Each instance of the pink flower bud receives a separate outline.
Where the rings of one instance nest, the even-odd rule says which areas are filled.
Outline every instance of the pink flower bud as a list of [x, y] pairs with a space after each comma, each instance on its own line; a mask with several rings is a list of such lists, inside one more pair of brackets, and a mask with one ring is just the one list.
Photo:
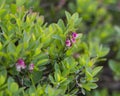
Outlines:
[[72, 43], [75, 43], [76, 41], [76, 39], [75, 38], [71, 38]]
[[34, 68], [34, 64], [32, 62], [29, 66], [29, 71], [32, 72]]
[[67, 47], [70, 47], [71, 46], [71, 42], [68, 38], [66, 41], [67, 42], [65, 42]]
[[76, 39], [78, 36], [79, 35], [75, 32], [72, 33], [72, 38]]
[[22, 70], [20, 69], [25, 69], [26, 67], [26, 66], [23, 59], [18, 59], [16, 65], [16, 70], [20, 72]]

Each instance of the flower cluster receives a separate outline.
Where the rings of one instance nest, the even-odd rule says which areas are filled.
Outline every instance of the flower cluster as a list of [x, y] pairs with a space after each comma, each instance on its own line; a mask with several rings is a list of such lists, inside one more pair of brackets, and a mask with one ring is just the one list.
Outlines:
[[[26, 65], [23, 59], [18, 59], [16, 63], [16, 69], [19, 73], [21, 70], [26, 68]], [[31, 73], [32, 72], [34, 68], [34, 64], [32, 62], [30, 65], [29, 63], [28, 69]]]
[[72, 43], [75, 43], [78, 36], [79, 35], [75, 32], [73, 32], [70, 39], [67, 39], [65, 43], [67, 47], [73, 46], [72, 45]]

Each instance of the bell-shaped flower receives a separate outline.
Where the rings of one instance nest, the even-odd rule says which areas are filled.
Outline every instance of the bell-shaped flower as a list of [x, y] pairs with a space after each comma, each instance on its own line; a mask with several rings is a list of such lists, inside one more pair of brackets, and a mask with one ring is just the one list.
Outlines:
[[72, 43], [75, 43], [76, 41], [76, 39], [75, 38], [71, 38]]
[[29, 66], [29, 71], [32, 72], [34, 68], [34, 64], [32, 62]]
[[16, 70], [20, 72], [22, 70], [20, 69], [25, 69], [26, 67], [25, 63], [23, 59], [18, 59], [16, 63]]
[[76, 39], [78, 36], [79, 35], [75, 32], [72, 33], [72, 38]]
[[71, 46], [71, 42], [68, 38], [65, 43], [67, 47], [70, 47]]

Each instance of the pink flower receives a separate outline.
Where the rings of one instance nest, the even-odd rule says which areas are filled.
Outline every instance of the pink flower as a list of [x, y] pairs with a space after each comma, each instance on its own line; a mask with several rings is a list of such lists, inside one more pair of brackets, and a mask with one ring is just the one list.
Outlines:
[[75, 43], [76, 41], [76, 39], [75, 38], [71, 38], [72, 43]]
[[71, 46], [71, 42], [68, 38], [65, 43], [67, 47], [70, 47]]
[[32, 72], [34, 68], [34, 64], [32, 62], [29, 66], [29, 71]]
[[78, 36], [79, 35], [75, 32], [72, 33], [72, 38], [76, 39]]
[[26, 67], [26, 66], [23, 59], [18, 59], [16, 65], [16, 70], [20, 72], [22, 70], [20, 69], [25, 69]]

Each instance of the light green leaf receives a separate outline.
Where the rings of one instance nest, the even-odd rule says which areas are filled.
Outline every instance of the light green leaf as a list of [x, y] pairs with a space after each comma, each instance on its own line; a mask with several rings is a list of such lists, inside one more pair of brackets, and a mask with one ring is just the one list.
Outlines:
[[64, 23], [62, 19], [61, 18], [58, 22], [58, 24], [63, 31], [65, 31], [66, 28], [65, 27]]
[[100, 66], [95, 68], [92, 70], [92, 76], [95, 76], [99, 71], [100, 73], [100, 70], [104, 67]]
[[61, 44], [64, 45], [63, 39], [58, 35], [53, 35], [52, 39], [53, 38], [59, 40], [60, 40]]
[[55, 79], [58, 83], [61, 79], [60, 74], [57, 72], [56, 71], [54, 77], [55, 75]]
[[49, 63], [49, 59], [41, 59], [43, 60], [39, 60], [36, 65], [37, 66], [41, 66], [45, 65]]
[[6, 13], [6, 10], [4, 9], [0, 9], [0, 19], [2, 16], [3, 18]]
[[5, 77], [1, 75], [0, 76], [0, 87], [3, 83], [4, 85], [5, 79]]
[[21, 6], [27, 1], [25, 0], [16, 0], [16, 4], [17, 6]]
[[84, 83], [86, 84], [82, 84], [82, 88], [84, 88], [89, 91], [91, 91], [91, 89], [94, 89], [98, 87], [97, 84], [93, 83]]
[[17, 83], [13, 82], [10, 86], [10, 91], [13, 92], [13, 93], [18, 91], [18, 87]]
[[16, 53], [16, 48], [14, 44], [11, 42], [10, 41], [7, 48], [8, 52], [14, 53], [15, 51]]
[[2, 43], [0, 41], [0, 51], [2, 48]]
[[71, 18], [71, 14], [69, 12], [65, 11], [65, 13], [68, 23]]

